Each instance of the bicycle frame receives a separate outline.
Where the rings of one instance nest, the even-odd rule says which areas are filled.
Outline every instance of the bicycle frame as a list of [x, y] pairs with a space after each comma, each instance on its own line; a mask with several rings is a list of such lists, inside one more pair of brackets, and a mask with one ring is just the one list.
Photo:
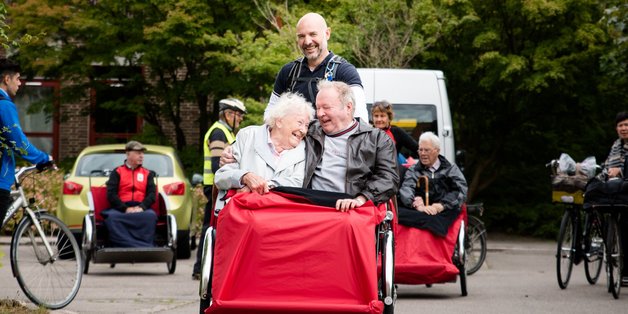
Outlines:
[[[27, 199], [20, 181], [27, 173], [36, 170], [36, 166], [34, 166], [23, 167], [18, 170], [15, 175], [15, 189], [11, 191], [10, 196], [15, 199], [7, 211], [2, 224], [4, 226], [19, 209], [22, 208], [24, 212], [28, 215], [36, 228], [40, 238], [45, 239], [45, 235], [34, 210], [29, 208]], [[49, 260], [54, 261], [54, 252], [47, 241], [43, 241], [49, 256]]]

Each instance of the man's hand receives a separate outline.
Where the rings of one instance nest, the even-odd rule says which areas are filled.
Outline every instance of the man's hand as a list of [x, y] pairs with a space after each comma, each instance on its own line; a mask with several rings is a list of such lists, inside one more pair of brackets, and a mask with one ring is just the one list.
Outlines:
[[231, 145], [225, 147], [220, 157], [219, 166], [221, 167], [225, 165], [226, 164], [235, 163], [236, 161], [234, 157], [233, 156], [233, 149]]
[[425, 204], [421, 196], [416, 196], [413, 201], [412, 206], [413, 208], [418, 210], [421, 211], [420, 208], [425, 206]]
[[127, 207], [126, 211], [124, 212], [129, 213], [136, 213], [141, 212], [144, 210], [139, 206], [134, 206], [132, 207]]
[[253, 192], [260, 194], [265, 194], [269, 192], [269, 187], [267, 182], [264, 178], [257, 175], [251, 172], [247, 172], [241, 179], [241, 183], [247, 187]]
[[337, 200], [336, 205], [336, 209], [342, 212], [345, 212], [351, 209], [362, 206], [367, 200], [363, 195], [359, 195], [355, 198], [351, 199], [341, 199]]
[[435, 215], [443, 211], [444, 210], [444, 206], [442, 204], [438, 203], [434, 203], [434, 204], [427, 206], [423, 206], [419, 208], [416, 209], [429, 215]]

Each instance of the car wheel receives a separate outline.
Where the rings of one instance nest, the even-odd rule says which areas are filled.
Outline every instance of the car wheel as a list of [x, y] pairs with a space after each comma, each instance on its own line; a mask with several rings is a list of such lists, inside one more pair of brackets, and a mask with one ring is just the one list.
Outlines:
[[190, 238], [190, 231], [188, 230], [178, 230], [177, 233], [177, 258], [180, 259], [188, 259], [191, 257]]

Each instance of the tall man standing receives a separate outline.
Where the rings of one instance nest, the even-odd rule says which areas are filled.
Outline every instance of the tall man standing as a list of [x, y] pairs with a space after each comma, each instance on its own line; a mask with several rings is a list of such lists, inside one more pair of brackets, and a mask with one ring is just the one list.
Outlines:
[[0, 131], [1, 129], [0, 137], [1, 141], [0, 146], [1, 161], [0, 170], [0, 219], [4, 219], [9, 206], [12, 202], [10, 191], [15, 179], [15, 155], [20, 156], [27, 161], [34, 164], [41, 164], [51, 161], [52, 157], [38, 149], [29, 142], [22, 130], [20, 123], [16, 106], [11, 100], [16, 94], [21, 84], [20, 77], [20, 66], [16, 63], [3, 57], [0, 61]]
[[368, 112], [366, 106], [366, 99], [361, 80], [356, 68], [345, 60], [329, 51], [327, 42], [331, 34], [331, 30], [322, 16], [316, 13], [306, 13], [298, 22], [296, 27], [298, 48], [302, 51], [303, 56], [295, 61], [285, 64], [279, 72], [276, 78], [273, 91], [270, 97], [265, 115], [269, 108], [275, 105], [280, 95], [286, 91], [300, 93], [315, 106], [317, 90], [317, 84], [320, 80], [337, 81], [344, 82], [350, 86], [355, 98], [354, 108], [355, 112], [355, 117], [359, 117], [362, 122], [368, 123]]
[[207, 203], [204, 212], [203, 226], [196, 261], [193, 267], [193, 279], [200, 279], [200, 271], [202, 255], [202, 250], [204, 239], [204, 235], [209, 226], [212, 213], [212, 192], [214, 180], [214, 174], [218, 170], [220, 157], [225, 147], [231, 144], [235, 141], [235, 133], [243, 119], [246, 113], [246, 109], [243, 103], [238, 99], [230, 98], [228, 99], [222, 99], [219, 103], [219, 120], [214, 123], [209, 129], [205, 135], [203, 144], [204, 156], [204, 169], [203, 180], [204, 188], [203, 192], [207, 199]]

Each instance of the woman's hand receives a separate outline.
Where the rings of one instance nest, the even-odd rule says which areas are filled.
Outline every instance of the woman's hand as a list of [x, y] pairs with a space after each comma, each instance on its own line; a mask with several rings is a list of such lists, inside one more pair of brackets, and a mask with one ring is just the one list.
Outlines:
[[224, 148], [222, 153], [220, 157], [219, 166], [221, 167], [227, 164], [233, 163], [237, 162], [233, 156], [233, 147], [230, 145]]
[[254, 192], [260, 194], [265, 194], [269, 192], [269, 187], [267, 182], [264, 178], [257, 175], [251, 172], [247, 172], [241, 179], [241, 183], [245, 186], [249, 188], [251, 192]]

